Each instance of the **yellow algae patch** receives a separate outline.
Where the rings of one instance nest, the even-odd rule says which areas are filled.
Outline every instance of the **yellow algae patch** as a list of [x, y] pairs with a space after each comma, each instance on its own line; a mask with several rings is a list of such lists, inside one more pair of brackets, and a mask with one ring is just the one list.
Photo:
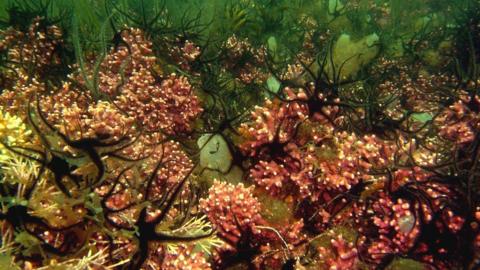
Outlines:
[[2, 181], [12, 183], [18, 183], [26, 185], [38, 171], [39, 167], [36, 163], [10, 151], [5, 145], [12, 146], [22, 146], [24, 147], [32, 141], [32, 132], [27, 127], [21, 118], [11, 115], [0, 107], [0, 166], [2, 170]]

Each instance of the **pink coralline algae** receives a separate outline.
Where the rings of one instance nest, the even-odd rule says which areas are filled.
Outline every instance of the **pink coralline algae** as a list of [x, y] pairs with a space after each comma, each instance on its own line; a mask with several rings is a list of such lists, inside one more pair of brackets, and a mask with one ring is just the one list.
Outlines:
[[260, 160], [250, 172], [250, 177], [254, 179], [255, 183], [260, 186], [265, 188], [268, 192], [274, 195], [280, 193], [285, 184], [289, 180], [290, 174], [283, 164], [279, 164], [274, 161], [268, 161]]
[[[377, 239], [371, 236], [361, 239], [362, 243], [366, 241], [371, 241], [367, 246], [367, 254], [375, 261], [379, 262], [388, 254], [399, 254], [404, 253], [414, 246], [416, 240], [420, 232], [419, 228], [420, 224], [418, 218], [418, 212], [414, 210], [408, 202], [399, 199], [395, 202], [385, 194], [381, 193], [379, 199], [375, 201], [361, 212], [362, 222], [368, 222], [376, 227], [374, 229]], [[362, 225], [359, 229], [361, 233], [367, 233]]]
[[[414, 140], [409, 139], [401, 134], [397, 134], [399, 143], [384, 137], [373, 134], [359, 135], [351, 132], [335, 130], [333, 126], [344, 120], [337, 118], [339, 106], [326, 106], [312, 114], [312, 106], [309, 102], [311, 98], [302, 89], [295, 91], [287, 87], [284, 91], [286, 98], [282, 101], [275, 99], [266, 101], [263, 107], [256, 107], [251, 116], [251, 121], [243, 124], [239, 130], [245, 139], [239, 146], [245, 155], [251, 157], [252, 165], [249, 172], [249, 178], [255, 183], [256, 187], [275, 197], [286, 199], [293, 198], [298, 202], [310, 206], [298, 213], [310, 221], [315, 229], [322, 231], [333, 225], [338, 225], [350, 218], [354, 218], [359, 235], [358, 247], [359, 257], [371, 264], [381, 264], [390, 259], [392, 255], [415, 254], [415, 258], [427, 263], [439, 262], [441, 256], [454, 251], [443, 248], [442, 239], [432, 244], [423, 231], [427, 228], [434, 230], [440, 234], [458, 234], [464, 227], [465, 219], [457, 207], [449, 204], [447, 198], [454, 198], [458, 196], [456, 189], [436, 181], [434, 173], [419, 166], [407, 166], [391, 170], [399, 164], [412, 159], [412, 153], [420, 153], [430, 164], [434, 162], [424, 149], [419, 149]], [[469, 136], [450, 137], [454, 141], [459, 138], [472, 140], [478, 122], [472, 108], [475, 102], [470, 102], [468, 106], [464, 105], [462, 111], [453, 112], [459, 105], [452, 105], [437, 121], [451, 121], [453, 125], [442, 125], [442, 127], [454, 129], [455, 121], [462, 120], [470, 131]], [[368, 195], [366, 200], [361, 199], [352, 205], [349, 202], [353, 193], [355, 197], [358, 191]], [[434, 248], [437, 244], [440, 248], [437, 253], [425, 255], [425, 251]], [[447, 139], [448, 131], [442, 130], [439, 135]], [[351, 269], [352, 265], [347, 263], [342, 269]], [[371, 185], [365, 192], [362, 185]], [[303, 132], [304, 128], [310, 129], [308, 135]]]
[[1, 73], [5, 84], [0, 95], [0, 104], [8, 111], [15, 114], [24, 115], [26, 110], [26, 106], [37, 93], [42, 93], [46, 92], [46, 86], [42, 83], [44, 79], [51, 75], [50, 72], [55, 72], [61, 69], [61, 61], [59, 53], [64, 45], [60, 28], [56, 26], [42, 26], [43, 20], [38, 17], [34, 19], [27, 32], [22, 32], [14, 28], [10, 28], [0, 31], [0, 53], [5, 53], [9, 59], [6, 70]]
[[256, 107], [252, 114], [252, 124], [242, 124], [241, 131], [248, 135], [247, 136], [248, 140], [240, 146], [244, 152], [252, 156], [256, 155], [260, 151], [262, 146], [274, 143], [281, 144], [291, 140], [300, 121], [306, 118], [307, 111], [305, 107], [300, 104], [295, 102], [284, 104], [279, 104], [279, 102], [267, 100], [265, 103], [264, 107]]
[[99, 90], [113, 98], [113, 102], [122, 110], [142, 124], [145, 129], [150, 132], [156, 132], [161, 131], [169, 135], [187, 133], [192, 129], [192, 122], [202, 111], [199, 99], [193, 92], [192, 87], [187, 78], [173, 73], [160, 79], [152, 71], [156, 60], [152, 48], [152, 43], [145, 39], [141, 31], [134, 29], [129, 29], [122, 32], [122, 37], [127, 45], [112, 49], [109, 55], [105, 58], [101, 65], [99, 79]]
[[103, 101], [93, 102], [91, 96], [85, 93], [72, 89], [70, 84], [66, 83], [60, 90], [51, 95], [42, 97], [40, 101], [39, 111], [36, 113], [43, 115], [48, 123], [53, 126], [70, 139], [75, 140], [86, 138], [91, 138], [115, 140], [119, 140], [127, 136], [135, 133], [134, 125], [135, 119], [124, 115], [111, 103]]
[[[134, 167], [128, 170], [124, 171], [123, 176], [119, 175], [113, 179], [106, 179], [104, 184], [96, 190], [97, 194], [104, 199], [107, 209], [108, 217], [115, 223], [122, 223], [122, 217], [126, 214], [133, 214], [139, 209], [130, 206], [140, 205], [146, 201], [159, 200], [163, 198], [165, 190], [172, 190], [186, 177], [193, 166], [192, 162], [181, 148], [179, 144], [171, 141], [160, 144], [152, 144], [155, 146], [147, 148], [140, 148], [138, 152], [131, 148], [136, 148], [136, 145], [126, 148], [123, 155], [129, 158], [136, 159], [141, 158], [144, 164], [139, 168]], [[121, 189], [118, 180], [136, 182], [138, 177], [149, 180], [138, 184], [141, 185], [135, 189]], [[150, 207], [149, 212], [153, 216], [158, 215], [157, 207]]]
[[191, 250], [194, 248], [181, 245], [176, 252], [172, 253], [167, 253], [165, 257], [162, 265], [160, 270], [176, 270], [180, 269], [191, 270], [211, 270], [210, 264], [206, 260], [204, 256], [200, 253], [195, 253]]
[[[445, 110], [437, 120], [441, 126], [440, 131], [440, 135], [444, 138], [457, 144], [464, 144], [472, 142], [475, 138], [475, 134], [480, 130], [480, 116], [478, 112], [480, 108], [480, 99], [479, 95], [474, 97], [465, 97], [447, 108]], [[475, 110], [471, 109], [475, 108]]]
[[353, 134], [342, 132], [335, 137], [337, 156], [336, 158], [323, 161], [320, 162], [320, 170], [322, 174], [321, 178], [328, 186], [335, 187], [341, 190], [347, 190], [357, 183], [375, 178], [370, 172], [373, 168], [379, 170], [386, 167], [391, 161], [392, 154], [395, 152], [396, 146], [382, 140], [373, 135], [360, 138]]
[[[432, 177], [418, 168], [411, 172], [400, 170], [394, 174], [393, 182], [390, 187], [390, 194], [384, 191], [380, 191], [375, 199], [372, 198], [364, 202], [359, 202], [355, 207], [355, 217], [361, 236], [359, 243], [360, 251], [373, 262], [380, 263], [390, 254], [403, 254], [411, 252], [428, 263], [434, 263], [444, 255], [451, 251], [441, 248], [437, 250], [438, 257], [430, 255], [424, 256], [425, 249], [433, 248], [424, 243], [424, 236], [429, 233], [424, 231], [427, 227], [431, 230], [436, 230], [440, 234], [458, 233], [463, 227], [465, 219], [459, 215], [458, 211], [449, 204], [448, 200], [457, 196], [455, 191], [445, 185], [428, 181]], [[441, 237], [434, 244], [441, 245]]]
[[250, 171], [250, 176], [257, 185], [264, 188], [269, 193], [273, 195], [282, 195], [289, 189], [296, 187], [299, 193], [302, 198], [309, 198], [313, 200], [320, 195], [315, 192], [319, 184], [314, 174], [315, 163], [316, 161], [314, 154], [311, 150], [302, 151], [295, 143], [290, 143], [282, 147], [279, 151], [284, 153], [284, 155], [279, 156], [270, 161], [264, 160], [260, 160]]
[[[149, 159], [145, 160], [141, 174], [145, 177], [157, 170], [156, 177], [153, 178], [150, 188], [147, 193], [148, 199], [152, 200], [159, 199], [165, 190], [170, 190], [184, 178], [193, 167], [193, 163], [187, 155], [182, 149], [179, 143], [173, 141], [169, 141], [152, 148], [151, 153], [149, 153]], [[158, 168], [159, 161], [162, 166]]]
[[[250, 176], [258, 186], [264, 187], [268, 192], [274, 195], [279, 195], [283, 189], [292, 185], [297, 186], [301, 198], [307, 198], [312, 201], [318, 201], [324, 192], [344, 192], [360, 182], [380, 178], [371, 174], [372, 170], [382, 170], [392, 163], [392, 157], [397, 149], [396, 145], [381, 139], [373, 135], [359, 137], [354, 134], [343, 132], [333, 134], [325, 119], [314, 115], [313, 118], [318, 120], [309, 121], [307, 107], [300, 102], [307, 97], [301, 90], [297, 95], [287, 88], [289, 99], [295, 100], [282, 105], [275, 106], [275, 101], [267, 101], [265, 107], [257, 107], [252, 114], [252, 123], [243, 125], [239, 130], [246, 133], [247, 141], [242, 143], [239, 147], [247, 154], [259, 160], [250, 171]], [[316, 127], [313, 125], [322, 125], [327, 127], [319, 130], [314, 129], [307, 135], [301, 134], [302, 125]], [[308, 140], [313, 140], [315, 144], [307, 144]]]
[[247, 188], [242, 184], [234, 185], [223, 182], [216, 181], [210, 189], [208, 197], [201, 200], [200, 205], [203, 212], [207, 215], [209, 219], [215, 226], [219, 233], [227, 242], [231, 247], [235, 248], [235, 246], [242, 238], [248, 235], [259, 235], [263, 232], [255, 226], [259, 225], [263, 225], [265, 222], [260, 214], [261, 206], [257, 199], [252, 194], [253, 187]]
[[252, 195], [253, 187], [245, 188], [242, 184], [234, 185], [223, 182], [215, 181], [209, 192], [208, 197], [200, 201], [200, 207], [214, 225], [220, 236], [226, 244], [216, 249], [215, 258], [216, 264], [221, 265], [228, 264], [236, 256], [235, 253], [240, 253], [254, 251], [248, 255], [255, 269], [263, 269], [273, 267], [274, 269], [282, 267], [286, 260], [285, 254], [290, 252], [294, 253], [303, 250], [302, 246], [307, 242], [307, 235], [303, 233], [304, 223], [302, 219], [285, 226], [274, 226], [267, 221], [260, 215], [261, 205], [257, 198]]
[[182, 41], [176, 38], [175, 42], [175, 46], [174, 46], [168, 50], [175, 63], [184, 70], [189, 71], [191, 70], [191, 64], [201, 55], [201, 51], [200, 47], [193, 42], [189, 40]]
[[[257, 82], [266, 82], [268, 74], [266, 73], [260, 68], [264, 63], [265, 47], [258, 48], [253, 47], [248, 39], [243, 39], [233, 35], [227, 39], [224, 45], [226, 51], [225, 56], [226, 60], [224, 64], [226, 68], [232, 71], [236, 76], [236, 80], [245, 84], [249, 84]], [[249, 61], [245, 61], [242, 59], [246, 59], [250, 57]]]
[[12, 62], [23, 63], [29, 63], [35, 66], [35, 70], [41, 72], [46, 72], [50, 69], [46, 68], [57, 65], [61, 62], [60, 56], [56, 53], [59, 45], [60, 46], [64, 43], [62, 39], [62, 32], [58, 26], [42, 26], [43, 21], [40, 17], [36, 17], [33, 21], [26, 33], [17, 30], [13, 28], [9, 28], [0, 32], [1, 39], [0, 42], [0, 51], [8, 51], [8, 56]]
[[353, 243], [350, 243], [345, 240], [342, 235], [338, 235], [337, 237], [331, 240], [331, 248], [322, 247], [318, 248], [320, 258], [324, 264], [320, 269], [335, 270], [342, 270], [357, 269], [359, 260], [358, 257], [358, 252]]

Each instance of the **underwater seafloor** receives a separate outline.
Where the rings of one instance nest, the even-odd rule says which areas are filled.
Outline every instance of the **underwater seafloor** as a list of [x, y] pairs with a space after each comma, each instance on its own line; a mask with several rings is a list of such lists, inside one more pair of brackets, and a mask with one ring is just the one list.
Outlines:
[[0, 269], [85, 270], [143, 269], [147, 270], [262, 269], [296, 270], [405, 269], [480, 269], [480, 63], [480, 0], [237, 0], [0, 0]]

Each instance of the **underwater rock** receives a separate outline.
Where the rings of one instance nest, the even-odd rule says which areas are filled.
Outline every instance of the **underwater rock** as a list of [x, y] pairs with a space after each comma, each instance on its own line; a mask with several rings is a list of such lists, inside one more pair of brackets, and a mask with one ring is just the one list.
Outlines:
[[278, 93], [279, 90], [281, 86], [281, 83], [273, 76], [272, 76], [268, 78], [266, 83], [267, 85], [268, 90], [273, 93]]
[[276, 39], [274, 36], [270, 36], [267, 41], [267, 45], [268, 51], [269, 53], [274, 54], [277, 52], [278, 47]]
[[281, 62], [281, 59], [279, 51], [279, 46], [277, 40], [275, 36], [271, 36], [267, 39], [267, 43], [266, 45], [267, 51], [272, 61], [275, 63]]
[[205, 134], [198, 139], [197, 144], [200, 149], [200, 165], [201, 167], [219, 171], [223, 173], [227, 173], [232, 163], [233, 158], [228, 147], [228, 145], [221, 135], [217, 134]]
[[340, 81], [344, 81], [356, 76], [356, 75], [361, 68], [372, 61], [379, 51], [379, 36], [375, 33], [364, 37], [357, 41], [353, 41], [350, 35], [346, 34], [342, 34], [338, 39], [333, 48], [333, 63], [329, 62], [325, 68], [330, 80], [337, 76]]
[[426, 123], [427, 121], [431, 121], [433, 118], [431, 114], [427, 113], [416, 113], [412, 114], [412, 119], [416, 121], [418, 121], [422, 123]]
[[398, 223], [399, 229], [399, 231], [405, 234], [407, 234], [410, 232], [411, 232], [415, 225], [415, 218], [412, 216], [414, 215], [408, 215], [400, 217]]

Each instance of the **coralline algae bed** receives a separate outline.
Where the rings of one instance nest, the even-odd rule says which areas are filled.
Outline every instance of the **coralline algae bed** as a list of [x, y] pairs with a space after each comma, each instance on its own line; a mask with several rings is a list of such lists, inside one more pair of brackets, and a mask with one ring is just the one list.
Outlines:
[[276, 0], [208, 1], [90, 0], [4, 0], [0, 2], [0, 269], [149, 270], [257, 269], [336, 270], [365, 269], [479, 269], [480, 263], [480, 65], [480, 2], [476, 0]]

